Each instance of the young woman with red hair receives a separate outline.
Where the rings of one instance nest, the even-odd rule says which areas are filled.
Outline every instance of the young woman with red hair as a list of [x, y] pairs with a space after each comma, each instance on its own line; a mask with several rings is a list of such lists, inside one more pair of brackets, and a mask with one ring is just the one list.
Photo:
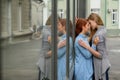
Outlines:
[[[90, 26], [89, 22], [85, 19], [78, 19], [76, 23], [75, 36], [76, 36], [75, 41], [75, 46], [74, 44], [75, 50], [75, 80], [92, 80], [93, 72], [93, 68], [92, 57], [92, 53], [91, 55], [90, 51], [83, 47], [79, 44], [79, 40], [80, 40], [84, 41], [89, 47], [88, 35], [86, 34], [88, 34], [90, 30]], [[92, 43], [92, 48], [96, 49], [96, 47], [97, 41], [95, 41], [93, 45]], [[97, 53], [96, 55], [98, 55]]]

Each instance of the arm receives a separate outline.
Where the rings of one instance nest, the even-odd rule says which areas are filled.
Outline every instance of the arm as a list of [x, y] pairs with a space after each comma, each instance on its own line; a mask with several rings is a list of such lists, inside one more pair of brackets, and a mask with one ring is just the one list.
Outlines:
[[57, 54], [58, 58], [60, 58], [64, 55], [66, 54], [66, 47], [61, 47], [63, 48], [59, 48]]
[[88, 50], [80, 45], [79, 44], [78, 42], [76, 45], [76, 46], [85, 58], [90, 58], [92, 55]]
[[66, 44], [66, 40], [64, 40], [58, 43], [58, 48], [61, 48], [65, 46]]
[[51, 43], [51, 36], [48, 36], [48, 42]]
[[[62, 48], [63, 47], [66, 45], [66, 40], [64, 40], [58, 43], [58, 52], [60, 53], [58, 55], [60, 58], [65, 52], [64, 48]], [[51, 50], [47, 52], [47, 55], [50, 56], [52, 55], [52, 51]], [[62, 49], [60, 49], [61, 47]], [[63, 49], [63, 50], [62, 49]]]
[[[48, 57], [50, 57], [52, 53], [52, 52], [49, 46], [50, 46], [51, 42], [51, 36], [49, 35], [51, 35], [49, 31], [47, 29], [43, 29], [42, 33], [43, 37], [42, 39], [43, 41], [42, 40], [43, 45], [41, 46], [43, 46], [45, 50], [47, 49], [46, 53], [45, 51], [45, 56]], [[44, 44], [47, 43], [49, 44]]]
[[97, 51], [96, 50], [96, 46], [98, 43], [98, 36], [96, 39], [95, 37], [94, 44], [92, 44], [92, 47], [88, 46], [84, 41], [80, 40], [79, 41], [79, 45], [80, 45], [90, 51], [94, 56], [98, 58], [102, 58], [102, 55]]
[[[58, 43], [58, 49], [59, 55], [58, 53], [58, 58], [65, 54], [66, 54], [66, 39], [63, 40]], [[69, 38], [69, 55], [71, 55], [73, 47], [72, 38]]]
[[52, 51], [50, 49], [50, 52], [49, 50], [47, 54], [50, 56], [52, 55]]
[[86, 49], [88, 49], [94, 56], [98, 58], [102, 58], [102, 56], [99, 52], [95, 50], [96, 45], [94, 43], [91, 48], [89, 45]]
[[106, 52], [105, 53], [106, 49], [106, 38], [105, 34], [106, 36], [105, 32], [102, 32], [97, 35], [99, 38], [99, 44], [97, 44], [96, 48], [97, 46], [97, 50], [103, 57], [104, 55]]

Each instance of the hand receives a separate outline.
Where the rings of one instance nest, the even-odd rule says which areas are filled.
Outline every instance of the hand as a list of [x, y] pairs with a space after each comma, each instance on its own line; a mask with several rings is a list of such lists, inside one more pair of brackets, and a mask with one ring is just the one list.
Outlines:
[[47, 52], [48, 56], [51, 56], [52, 55], [52, 51], [51, 50]]
[[48, 36], [48, 42], [51, 43], [51, 36]]
[[96, 37], [95, 38], [93, 42], [96, 46], [99, 42], [99, 37], [98, 36]]
[[78, 42], [79, 44], [80, 45], [85, 48], [88, 49], [89, 47], [83, 40], [79, 40]]
[[60, 48], [66, 45], [66, 40], [64, 40], [58, 43], [58, 48]]
[[76, 16], [75, 21], [76, 24], [78, 20], [78, 19]]

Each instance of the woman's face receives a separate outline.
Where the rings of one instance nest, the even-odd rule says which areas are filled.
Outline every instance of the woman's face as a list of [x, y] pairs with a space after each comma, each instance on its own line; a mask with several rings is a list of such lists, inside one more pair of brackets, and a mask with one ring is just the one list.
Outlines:
[[93, 31], [94, 30], [97, 28], [97, 23], [93, 20], [89, 20], [89, 23]]
[[85, 26], [84, 30], [87, 34], [90, 30], [90, 24], [88, 22]]
[[58, 32], [63, 32], [63, 27], [61, 23], [59, 21], [57, 26], [58, 28]]

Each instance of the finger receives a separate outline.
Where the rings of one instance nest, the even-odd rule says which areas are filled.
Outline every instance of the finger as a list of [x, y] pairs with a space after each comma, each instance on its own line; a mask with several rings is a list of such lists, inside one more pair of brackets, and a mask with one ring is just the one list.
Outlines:
[[80, 43], [78, 44], [83, 44], [83, 41], [81, 40], [77, 41]]
[[97, 35], [96, 39], [99, 40], [99, 37]]

